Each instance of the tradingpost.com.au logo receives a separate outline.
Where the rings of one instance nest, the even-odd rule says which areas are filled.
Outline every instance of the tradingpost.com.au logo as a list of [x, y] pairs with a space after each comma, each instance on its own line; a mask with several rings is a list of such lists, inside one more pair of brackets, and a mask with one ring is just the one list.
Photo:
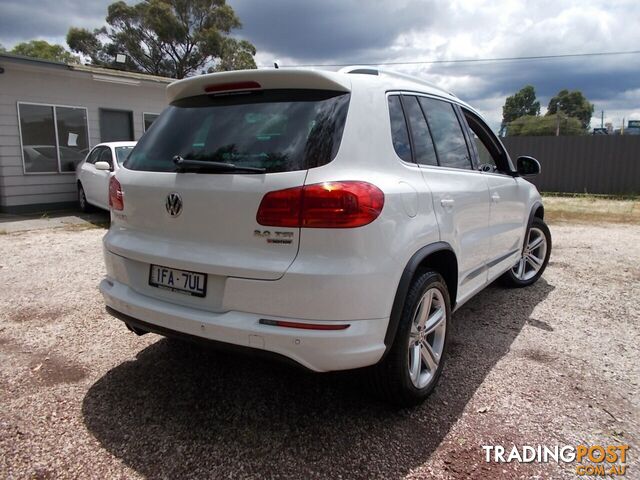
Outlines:
[[497, 445], [482, 445], [486, 462], [507, 463], [513, 462], [524, 463], [547, 463], [551, 462], [560, 463], [576, 463], [575, 474], [583, 476], [621, 476], [627, 473], [627, 452], [630, 445], [594, 445], [536, 446], [526, 445], [519, 447], [514, 445], [511, 449], [507, 449], [503, 446]]

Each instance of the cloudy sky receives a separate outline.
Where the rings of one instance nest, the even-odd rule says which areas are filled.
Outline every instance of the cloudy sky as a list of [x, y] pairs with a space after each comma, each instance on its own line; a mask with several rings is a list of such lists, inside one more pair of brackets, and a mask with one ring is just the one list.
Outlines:
[[[260, 66], [271, 66], [276, 58], [281, 65], [313, 65], [494, 58], [640, 50], [640, 4], [637, 0], [603, 1], [537, 0], [533, 2], [512, 1], [358, 0], [228, 0], [244, 24], [237, 34], [253, 42], [258, 50], [257, 61]], [[552, 59], [528, 61], [395, 65], [391, 68], [423, 77], [450, 90], [482, 111], [493, 127], [498, 127], [505, 97], [528, 83], [534, 86], [544, 108], [549, 98], [563, 88], [581, 90], [596, 107], [592, 126], [599, 126], [601, 109], [605, 111], [605, 119], [619, 128], [622, 118], [640, 119], [640, 54], [629, 55]], [[63, 44], [68, 26], [98, 27], [102, 25], [109, 0], [0, 0], [0, 43], [9, 48], [17, 42], [38, 38]]]

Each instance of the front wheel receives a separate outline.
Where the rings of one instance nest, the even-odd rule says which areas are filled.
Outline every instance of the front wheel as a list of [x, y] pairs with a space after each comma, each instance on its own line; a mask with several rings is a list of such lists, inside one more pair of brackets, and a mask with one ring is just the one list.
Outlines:
[[395, 339], [390, 351], [383, 361], [372, 369], [373, 384], [378, 393], [390, 402], [403, 407], [415, 405], [423, 401], [429, 395], [436, 385], [443, 369], [447, 346], [447, 336], [451, 310], [448, 290], [443, 278], [437, 272], [429, 270], [420, 274], [413, 280], [407, 296]]
[[502, 283], [511, 287], [523, 287], [528, 286], [536, 282], [542, 275], [548, 263], [551, 251], [551, 235], [549, 229], [542, 219], [535, 217], [527, 233], [521, 256], [514, 266], [501, 277]]
[[82, 184], [78, 183], [78, 203], [81, 211], [85, 213], [89, 213], [92, 209], [90, 205], [87, 201], [84, 189], [83, 188]]

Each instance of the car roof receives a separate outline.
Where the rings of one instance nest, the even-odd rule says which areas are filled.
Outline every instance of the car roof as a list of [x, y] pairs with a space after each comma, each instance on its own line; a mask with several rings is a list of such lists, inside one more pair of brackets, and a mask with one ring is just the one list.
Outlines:
[[222, 72], [200, 75], [176, 81], [167, 86], [167, 97], [168, 103], [185, 98], [212, 92], [221, 93], [242, 89], [246, 91], [268, 89], [320, 89], [350, 92], [354, 90], [366, 90], [382, 92], [397, 91], [415, 92], [439, 97], [457, 103], [480, 116], [479, 112], [452, 93], [432, 83], [418, 77], [375, 67], [354, 65], [334, 71], [304, 68], [259, 69]]
[[124, 147], [135, 146], [137, 143], [137, 141], [120, 141], [116, 142], [103, 142], [95, 145], [94, 148], [99, 146], [116, 147]]

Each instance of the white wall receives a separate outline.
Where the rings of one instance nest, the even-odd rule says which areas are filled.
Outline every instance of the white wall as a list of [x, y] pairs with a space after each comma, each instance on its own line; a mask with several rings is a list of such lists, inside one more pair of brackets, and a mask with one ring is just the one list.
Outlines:
[[[0, 66], [5, 70], [0, 76], [0, 210], [17, 210], [26, 205], [68, 202], [73, 202], [77, 198], [74, 173], [42, 174], [24, 174], [19, 134], [17, 102], [27, 102], [84, 107], [88, 109], [89, 142], [92, 147], [100, 141], [99, 108], [108, 108], [133, 111], [134, 131], [135, 140], [143, 135], [143, 112], [160, 113], [166, 105], [165, 90], [167, 82], [127, 79], [123, 80], [138, 84], [121, 84], [95, 80], [96, 76], [109, 78], [108, 74], [72, 70], [62, 67], [24, 63], [0, 58]], [[118, 81], [123, 77], [110, 77]]]

